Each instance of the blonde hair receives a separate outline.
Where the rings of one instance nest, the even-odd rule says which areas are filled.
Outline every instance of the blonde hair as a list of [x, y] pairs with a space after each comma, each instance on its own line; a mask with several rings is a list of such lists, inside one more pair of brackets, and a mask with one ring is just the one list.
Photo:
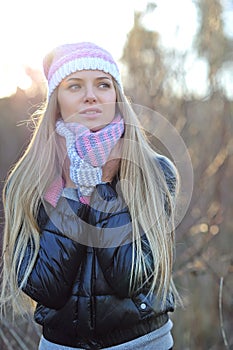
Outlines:
[[[118, 87], [117, 83], [114, 83], [117, 95], [117, 102], [125, 122], [125, 131], [123, 140], [122, 157], [120, 168], [121, 190], [130, 212], [132, 220], [133, 236], [133, 259], [130, 285], [133, 292], [140, 281], [141, 284], [150, 281], [151, 292], [156, 291], [164, 302], [170, 289], [178, 296], [172, 280], [172, 274], [174, 243], [174, 235], [173, 222], [175, 199], [171, 194], [164, 176], [156, 160], [156, 154], [149, 145], [135, 114], [125, 96]], [[35, 123], [35, 129], [31, 140], [24, 154], [10, 172], [3, 191], [3, 200], [5, 215], [5, 226], [3, 246], [3, 264], [2, 287], [0, 305], [12, 304], [14, 313], [30, 311], [33, 301], [22, 292], [22, 288], [31, 272], [38, 253], [40, 234], [37, 222], [37, 217], [43, 194], [54, 178], [61, 164], [58, 145], [56, 141], [55, 124], [58, 112], [57, 103], [57, 90], [55, 90], [48, 103], [33, 116]], [[28, 244], [34, 247], [22, 281], [18, 286], [18, 275]], [[145, 232], [153, 263], [153, 269], [149, 266], [142, 246], [141, 235], [141, 228]]]

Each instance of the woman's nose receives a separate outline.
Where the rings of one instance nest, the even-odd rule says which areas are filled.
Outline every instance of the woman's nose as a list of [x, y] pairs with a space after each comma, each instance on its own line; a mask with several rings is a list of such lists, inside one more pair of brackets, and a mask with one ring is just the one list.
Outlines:
[[93, 103], [97, 101], [97, 98], [93, 90], [94, 89], [90, 87], [86, 89], [85, 94], [85, 98], [84, 96], [85, 102]]

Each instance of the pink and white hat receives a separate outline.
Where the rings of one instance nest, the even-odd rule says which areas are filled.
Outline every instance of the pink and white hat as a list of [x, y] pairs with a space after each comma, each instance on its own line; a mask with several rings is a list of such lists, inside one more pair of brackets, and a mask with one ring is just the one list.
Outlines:
[[77, 71], [86, 70], [99, 70], [109, 74], [114, 78], [119, 85], [122, 91], [123, 90], [119, 70], [117, 65], [113, 58], [109, 52], [93, 43], [89, 42], [80, 42], [82, 43], [67, 44], [59, 46], [53, 50], [45, 57], [43, 62], [44, 72], [46, 77], [48, 81], [48, 97], [50, 97], [53, 92], [65, 77]]

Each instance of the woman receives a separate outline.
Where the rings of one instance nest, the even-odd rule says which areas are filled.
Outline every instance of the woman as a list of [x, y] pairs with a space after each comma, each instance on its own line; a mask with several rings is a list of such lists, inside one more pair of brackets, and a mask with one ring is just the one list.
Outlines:
[[37, 125], [32, 139], [25, 153], [11, 172], [4, 188], [5, 226], [3, 254], [4, 268], [1, 302], [11, 302], [15, 311], [25, 312], [34, 300], [37, 304], [34, 315], [36, 321], [42, 326], [44, 332], [38, 349], [170, 349], [173, 345], [171, 333], [172, 323], [168, 315], [174, 308], [174, 297], [177, 293], [172, 281], [172, 271], [174, 244], [173, 218], [177, 189], [177, 173], [172, 163], [165, 157], [154, 152], [149, 145], [135, 114], [124, 94], [117, 65], [108, 52], [92, 43], [78, 43], [59, 46], [44, 58], [44, 70], [48, 83], [48, 97], [44, 111], [37, 112]]

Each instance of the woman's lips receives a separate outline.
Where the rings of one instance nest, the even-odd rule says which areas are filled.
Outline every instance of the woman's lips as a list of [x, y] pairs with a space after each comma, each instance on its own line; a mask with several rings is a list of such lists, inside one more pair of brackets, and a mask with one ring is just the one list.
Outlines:
[[90, 108], [82, 110], [79, 113], [80, 116], [89, 117], [95, 117], [100, 116], [101, 113], [102, 115], [102, 110], [101, 110], [97, 108]]

